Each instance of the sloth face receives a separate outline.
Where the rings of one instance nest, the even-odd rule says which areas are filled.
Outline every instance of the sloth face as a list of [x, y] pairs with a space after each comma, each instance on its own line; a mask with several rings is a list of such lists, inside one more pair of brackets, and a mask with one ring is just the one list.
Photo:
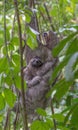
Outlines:
[[33, 67], [41, 67], [43, 64], [40, 58], [36, 56], [37, 57], [34, 57], [31, 61], [32, 68]]

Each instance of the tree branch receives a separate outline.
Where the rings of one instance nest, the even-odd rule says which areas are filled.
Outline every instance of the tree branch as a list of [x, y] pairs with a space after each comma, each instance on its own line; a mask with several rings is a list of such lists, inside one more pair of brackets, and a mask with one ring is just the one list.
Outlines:
[[8, 53], [7, 43], [6, 32], [6, 0], [4, 0], [4, 41], [6, 52], [6, 56], [9, 60]]
[[[54, 113], [54, 111], [52, 99], [51, 100], [51, 109], [53, 115]], [[57, 130], [56, 123], [55, 119], [53, 119], [54, 126], [54, 130]]]
[[5, 123], [4, 126], [4, 130], [7, 130], [8, 127], [8, 130], [10, 130], [10, 109], [8, 108], [6, 115]]
[[24, 81], [23, 68], [23, 57], [22, 44], [22, 40], [21, 27], [19, 16], [18, 4], [17, 0], [14, 0], [14, 3], [16, 14], [18, 24], [19, 34], [20, 48], [20, 64], [21, 78], [21, 86], [22, 98], [23, 112], [23, 118], [24, 130], [28, 130], [27, 116], [26, 109], [25, 97], [24, 88]]
[[11, 34], [11, 40], [13, 38], [14, 34], [14, 28], [16, 17], [16, 13], [15, 11], [13, 22]]
[[49, 12], [45, 3], [44, 4], [45, 10], [47, 14], [49, 22], [50, 22], [51, 27], [54, 32], [55, 30], [55, 29], [52, 23], [51, 16], [50, 18]]

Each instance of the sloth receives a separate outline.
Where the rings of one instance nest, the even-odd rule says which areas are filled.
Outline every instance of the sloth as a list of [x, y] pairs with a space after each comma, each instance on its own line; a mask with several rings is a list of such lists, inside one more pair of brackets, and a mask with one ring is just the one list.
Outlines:
[[[27, 84], [27, 88], [25, 92], [25, 101], [26, 105], [27, 117], [29, 123], [30, 121], [30, 123], [34, 120], [38, 119], [39, 117], [37, 113], [36, 112], [37, 108], [39, 108], [46, 109], [46, 108], [50, 103], [50, 98], [46, 98], [48, 97], [46, 96], [49, 91], [51, 87], [48, 82], [57, 63], [57, 58], [56, 58], [52, 61], [45, 61], [47, 62], [43, 63], [40, 57], [36, 56], [32, 58], [27, 66], [23, 71], [24, 76], [24, 80], [25, 80]], [[15, 112], [18, 110], [20, 114], [20, 110], [22, 107], [22, 96], [20, 91], [20, 97], [18, 102], [16, 102], [12, 110]]]
[[[27, 84], [27, 88], [25, 92], [25, 100], [27, 108], [26, 109], [28, 114], [27, 116], [30, 121], [32, 116], [32, 120], [36, 115], [36, 110], [37, 108], [41, 108], [45, 109], [49, 100], [46, 96], [46, 95], [50, 89], [49, 80], [51, 76], [54, 69], [54, 68], [58, 62], [58, 58], [56, 57], [55, 59], [52, 55], [52, 50], [56, 44], [57, 44], [58, 40], [57, 36], [53, 33], [49, 31], [49, 32], [43, 34], [42, 38], [43, 38], [44, 41], [45, 39], [45, 43], [44, 45], [41, 43], [38, 44], [38, 48], [34, 49], [36, 50], [31, 50], [26, 44], [24, 53], [27, 64], [26, 68], [24, 68], [23, 72], [24, 76], [24, 80], [25, 80]], [[20, 93], [20, 98], [18, 103], [15, 104], [14, 109], [16, 109], [16, 105], [17, 106], [22, 103], [21, 99], [21, 95]], [[51, 36], [52, 34], [53, 36], [53, 37]]]
[[[50, 89], [50, 86], [48, 82], [52, 72], [53, 66], [54, 68], [55, 60], [54, 62], [52, 61], [44, 63], [40, 60], [42, 59], [40, 58], [36, 56], [37, 57], [32, 58], [27, 66], [24, 70], [23, 73], [24, 71], [24, 78], [27, 84], [27, 88], [25, 92], [25, 100], [27, 108], [26, 108], [28, 115], [28, 119], [30, 123], [31, 121], [31, 119], [29, 118], [37, 117], [36, 110], [37, 108], [41, 108], [45, 109], [47, 105], [49, 100], [46, 96], [46, 95]], [[21, 95], [20, 93], [20, 98], [19, 103], [16, 103], [13, 109], [15, 112], [17, 108], [18, 105], [20, 108], [19, 104], [22, 104], [22, 100]]]
[[25, 79], [28, 86], [28, 87], [32, 87], [33, 85], [33, 87], [39, 83], [40, 83], [41, 79], [45, 80], [47, 83], [51, 75], [52, 71], [54, 68], [57, 62], [57, 58], [56, 58], [52, 61], [46, 61], [44, 64], [41, 60], [41, 58], [40, 58], [36, 56], [37, 57], [32, 58], [27, 66], [24, 70], [23, 73], [24, 71], [24, 79]]
[[25, 95], [27, 108], [27, 112], [30, 119], [30, 115], [32, 117], [31, 115], [33, 114], [34, 117], [36, 113], [35, 110], [38, 108], [43, 108], [45, 109], [48, 103], [49, 99], [45, 97], [47, 96], [46, 95], [50, 89], [50, 86], [48, 82], [52, 73], [54, 66], [56, 65], [57, 59], [53, 60], [55, 61], [51, 61], [44, 63], [42, 62], [40, 58], [36, 56], [37, 57], [32, 58], [27, 66], [24, 70], [24, 78], [27, 84], [27, 89]]
[[51, 61], [53, 60], [53, 58], [51, 50], [49, 49], [44, 45], [41, 44], [37, 47], [39, 48], [33, 49], [35, 50], [30, 49], [27, 45], [25, 46], [24, 53], [27, 65], [28, 65], [31, 59], [36, 56], [41, 58], [42, 62], [44, 62], [48, 60]]
[[27, 84], [27, 89], [25, 95], [26, 100], [24, 101], [26, 101], [27, 111], [29, 119], [32, 117], [32, 118], [36, 116], [37, 116], [36, 111], [37, 108], [41, 108], [45, 109], [49, 100], [46, 96], [46, 95], [50, 89], [50, 86], [48, 82], [52, 72], [52, 67], [54, 67], [55, 62], [50, 61], [50, 62], [43, 63], [41, 60], [41, 58], [40, 58], [36, 56], [37, 57], [32, 58], [26, 68], [25, 70], [24, 68], [24, 77]]

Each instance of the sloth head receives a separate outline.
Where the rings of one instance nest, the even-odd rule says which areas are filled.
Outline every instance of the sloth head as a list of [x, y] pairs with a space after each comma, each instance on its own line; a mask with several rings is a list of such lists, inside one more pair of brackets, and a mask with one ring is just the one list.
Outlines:
[[33, 67], [37, 67], [37, 68], [42, 66], [43, 64], [40, 58], [41, 57], [35, 56], [37, 57], [32, 58], [30, 62], [32, 66]]

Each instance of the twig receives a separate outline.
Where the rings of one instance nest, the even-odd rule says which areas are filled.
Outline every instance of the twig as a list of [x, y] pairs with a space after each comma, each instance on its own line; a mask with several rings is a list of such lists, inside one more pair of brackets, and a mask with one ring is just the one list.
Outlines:
[[[54, 87], [54, 86], [58, 80], [59, 77], [61, 73], [61, 71], [54, 80], [52, 84], [52, 87]], [[51, 100], [51, 111], [53, 115], [55, 113], [54, 110], [52, 99]], [[54, 118], [53, 120], [54, 126], [54, 130], [57, 130], [56, 120]]]
[[17, 0], [14, 0], [14, 4], [17, 18], [18, 25], [19, 33], [20, 49], [20, 67], [21, 71], [20, 69], [21, 73], [21, 87], [22, 97], [23, 111], [23, 118], [24, 130], [28, 130], [27, 116], [26, 109], [25, 97], [24, 88], [24, 81], [23, 68], [23, 57], [22, 44], [22, 40], [21, 27], [19, 16], [18, 4]]
[[[6, 59], [7, 57], [9, 68], [11, 66], [10, 63], [10, 59], [8, 53], [7, 43], [6, 30], [6, 0], [4, 0], [4, 42], [6, 50]], [[12, 70], [10, 70], [12, 78], [13, 82], [14, 80], [14, 78]], [[15, 84], [15, 83], [14, 82], [14, 84]]]
[[[36, 22], [35, 20], [36, 26], [36, 28], [39, 33], [40, 29], [39, 31], [39, 26], [38, 19], [36, 13], [33, 14], [35, 14], [35, 18]], [[36, 0], [33, 0], [33, 6], [35, 9], [35, 4]], [[41, 39], [40, 34], [38, 37], [41, 42]], [[38, 43], [39, 43], [39, 42], [38, 41]]]
[[7, 128], [10, 130], [10, 127], [9, 129], [10, 125], [10, 121], [9, 123], [10, 119], [10, 109], [8, 108], [5, 121], [4, 128], [4, 130], [7, 130]]
[[16, 130], [16, 126], [18, 118], [19, 108], [19, 103], [16, 110], [16, 116], [13, 124], [14, 126], [14, 130]]
[[[54, 109], [52, 99], [51, 100], [51, 109], [53, 115], [54, 113]], [[54, 126], [54, 130], [57, 130], [56, 126], [56, 122], [54, 118], [53, 120]]]
[[45, 3], [44, 4], [45, 10], [47, 14], [49, 22], [50, 22], [51, 27], [54, 32], [55, 30], [55, 29], [52, 23], [51, 16], [50, 18], [49, 12]]
[[28, 4], [31, 9], [33, 6], [33, 0], [29, 0]]
[[40, 7], [39, 6], [39, 11], [42, 17], [45, 22], [45, 23], [47, 27], [47, 22], [43, 13], [45, 13], [41, 11]]
[[[33, 12], [33, 15], [31, 19], [30, 25], [33, 29], [35, 29], [36, 31], [39, 31], [38, 19], [37, 18], [36, 12]], [[29, 8], [35, 8], [35, 3], [34, 0], [29, 0]], [[35, 25], [33, 26], [33, 25]], [[34, 23], [34, 24], [33, 24]]]
[[[54, 80], [52, 84], [52, 87], [54, 87], [54, 86], [58, 80], [59, 77], [61, 73], [60, 71], [59, 73], [55, 79]], [[53, 120], [54, 126], [54, 130], [57, 130], [56, 120], [54, 118]], [[51, 100], [51, 109], [53, 115], [54, 113], [54, 109], [52, 99]]]
[[8, 55], [8, 51], [7, 44], [6, 31], [6, 0], [4, 0], [4, 42], [6, 50], [6, 57], [9, 58]]
[[16, 16], [16, 12], [15, 11], [13, 22], [11, 34], [11, 40], [13, 38], [14, 34], [14, 28], [15, 22], [16, 18], [15, 20]]
[[[37, 17], [36, 12], [33, 12], [33, 17], [32, 15], [31, 22], [29, 24], [32, 28], [39, 32], [39, 25]], [[29, 8], [33, 8], [31, 7], [35, 8], [35, 4], [36, 0], [29, 0]], [[38, 39], [41, 41], [40, 35], [37, 36], [38, 40], [37, 38], [38, 45], [40, 45], [40, 41], [39, 43]]]
[[[9, 62], [8, 50], [7, 45], [7, 43], [6, 30], [6, 0], [4, 0], [4, 42], [6, 50], [6, 56]], [[11, 129], [9, 128], [10, 126], [10, 119], [9, 121], [10, 115], [10, 110], [9, 107], [6, 115], [6, 117], [4, 126], [4, 130], [6, 130], [8, 126], [8, 129]]]

